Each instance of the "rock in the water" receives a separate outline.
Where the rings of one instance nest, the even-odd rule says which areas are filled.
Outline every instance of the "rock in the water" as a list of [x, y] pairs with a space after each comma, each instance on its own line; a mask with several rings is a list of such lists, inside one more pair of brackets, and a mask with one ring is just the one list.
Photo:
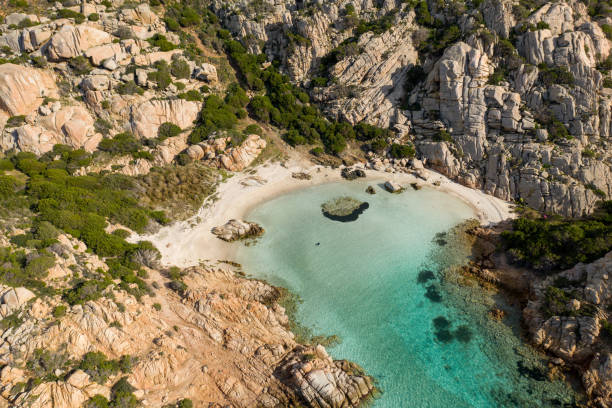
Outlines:
[[331, 200], [321, 205], [323, 215], [328, 218], [335, 221], [343, 221], [341, 222], [355, 221], [370, 205], [366, 202], [362, 202], [353, 198], [344, 196], [346, 197], [339, 197]]
[[366, 188], [366, 192], [369, 194], [376, 194], [376, 192], [373, 186], [369, 186]]
[[393, 193], [397, 193], [403, 191], [403, 187], [397, 183], [393, 181], [386, 181], [384, 185], [385, 188], [388, 192]]
[[256, 223], [240, 220], [232, 219], [222, 226], [219, 226], [212, 229], [212, 233], [224, 241], [230, 242], [242, 239], [260, 236], [264, 233], [264, 229]]

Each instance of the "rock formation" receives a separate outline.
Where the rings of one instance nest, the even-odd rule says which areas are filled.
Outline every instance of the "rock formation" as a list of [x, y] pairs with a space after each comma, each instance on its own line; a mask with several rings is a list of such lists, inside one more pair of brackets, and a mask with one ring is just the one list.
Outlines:
[[230, 242], [247, 238], [251, 238], [259, 236], [264, 233], [264, 229], [256, 223], [233, 219], [222, 226], [215, 227], [212, 229], [212, 233], [224, 241]]

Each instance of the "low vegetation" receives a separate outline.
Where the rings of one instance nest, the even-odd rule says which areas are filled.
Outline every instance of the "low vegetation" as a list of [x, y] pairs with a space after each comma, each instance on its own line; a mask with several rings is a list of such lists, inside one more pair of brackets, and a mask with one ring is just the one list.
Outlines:
[[512, 230], [502, 234], [504, 244], [514, 262], [528, 266], [544, 273], [566, 269], [570, 268], [580, 262], [591, 262], [601, 257], [612, 249], [612, 201], [605, 201], [593, 215], [580, 219], [568, 219], [557, 216], [540, 217], [534, 218], [523, 216], [514, 221]]

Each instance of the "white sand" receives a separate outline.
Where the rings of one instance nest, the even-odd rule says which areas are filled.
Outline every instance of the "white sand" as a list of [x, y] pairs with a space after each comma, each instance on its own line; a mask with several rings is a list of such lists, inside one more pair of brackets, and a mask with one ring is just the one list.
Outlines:
[[[225, 224], [230, 219], [241, 219], [247, 215], [252, 208], [283, 193], [314, 185], [342, 180], [339, 169], [333, 169], [319, 166], [301, 167], [306, 162], [293, 160], [285, 168], [279, 163], [267, 163], [254, 169], [256, 174], [238, 173], [219, 186], [215, 199], [209, 199], [199, 211], [197, 215], [186, 221], [180, 222], [164, 227], [155, 234], [134, 237], [139, 240], [149, 240], [161, 251], [163, 264], [183, 267], [195, 265], [202, 261], [231, 260], [234, 249], [241, 243], [227, 243], [214, 236], [210, 231], [213, 227]], [[403, 186], [410, 188], [410, 183], [426, 184], [460, 198], [474, 209], [476, 217], [485, 225], [498, 222], [512, 217], [511, 204], [477, 190], [471, 189], [449, 180], [438, 173], [426, 169], [427, 182], [412, 175], [401, 173], [394, 174], [371, 170], [366, 170], [366, 180], [379, 181], [393, 180]], [[292, 177], [293, 172], [306, 172], [312, 176], [312, 180], [300, 180]], [[434, 181], [441, 181], [438, 187], [433, 186]]]

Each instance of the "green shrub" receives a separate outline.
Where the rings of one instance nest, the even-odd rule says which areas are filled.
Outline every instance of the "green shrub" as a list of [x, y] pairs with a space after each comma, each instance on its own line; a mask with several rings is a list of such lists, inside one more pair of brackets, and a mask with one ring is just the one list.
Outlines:
[[174, 50], [177, 46], [171, 43], [171, 42], [167, 40], [165, 36], [161, 34], [155, 34], [154, 36], [147, 40], [153, 47], [159, 47], [160, 51], [165, 51], [163, 52]]
[[9, 171], [14, 169], [14, 166], [10, 159], [0, 159], [0, 172], [5, 171]]
[[158, 133], [157, 136], [160, 141], [162, 141], [170, 137], [174, 137], [180, 134], [182, 130], [181, 129], [181, 128], [174, 124], [170, 122], [164, 122], [166, 123], [162, 123], [158, 129]]
[[193, 402], [189, 399], [182, 399], [184, 400], [180, 400], [177, 404], [177, 408], [193, 408]]
[[34, 350], [31, 358], [27, 361], [26, 366], [27, 370], [36, 378], [38, 378], [44, 381], [55, 381], [59, 379], [55, 373], [58, 371], [62, 372], [69, 368], [70, 362], [68, 355], [62, 352], [55, 352], [45, 349], [38, 348]]
[[131, 80], [125, 83], [121, 83], [116, 86], [115, 89], [120, 95], [131, 95], [136, 94], [140, 95], [144, 94], [144, 89], [143, 89], [134, 82], [136, 81]]
[[605, 88], [612, 88], [612, 78], [604, 78], [602, 85]]
[[99, 394], [98, 394], [87, 400], [84, 406], [86, 408], [109, 408], [109, 402], [107, 398]]
[[196, 90], [192, 89], [184, 93], [178, 94], [178, 97], [185, 100], [190, 101], [194, 101], [199, 102], [203, 101], [203, 98], [201, 94]]
[[127, 408], [133, 408], [138, 407], [139, 403], [137, 399], [133, 393], [134, 389], [127, 380], [127, 377], [123, 377], [115, 383], [111, 389], [111, 405], [116, 407]]
[[6, 127], [17, 127], [21, 126], [26, 123], [25, 122], [25, 115], [15, 115], [17, 116], [12, 116], [8, 119], [6, 123]]
[[541, 64], [537, 67], [540, 69], [539, 80], [546, 86], [550, 86], [555, 84], [573, 86], [575, 82], [575, 79], [572, 73], [568, 71], [565, 67], [549, 67], [545, 64]]
[[9, 329], [11, 328], [15, 328], [20, 327], [24, 320], [19, 317], [18, 312], [14, 312], [11, 314], [6, 316], [1, 320], [0, 321], [0, 329], [4, 331]]
[[255, 134], [261, 136], [263, 135], [263, 131], [260, 126], [259, 126], [255, 124], [251, 124], [247, 126], [244, 128], [243, 133], [248, 135], [253, 134]]
[[179, 31], [180, 29], [180, 24], [173, 18], [171, 17], [167, 17], [163, 19], [166, 24], [166, 27], [171, 31]]
[[592, 158], [596, 158], [597, 155], [595, 151], [587, 148], [586, 148], [581, 152], [582, 157]]
[[489, 78], [487, 83], [493, 85], [499, 85], [502, 81], [506, 81], [507, 80], [508, 72], [506, 68], [502, 66], [496, 67], [493, 73]]
[[417, 4], [415, 8], [416, 18], [417, 23], [424, 26], [428, 26], [433, 24], [434, 20], [430, 13], [429, 9], [428, 4], [425, 0], [420, 0]]
[[160, 303], [155, 303], [151, 306], [157, 311], [161, 311], [162, 307]]
[[86, 18], [83, 14], [77, 12], [69, 9], [59, 9], [56, 14], [55, 18], [73, 18], [76, 24], [80, 24], [84, 22]]
[[389, 154], [391, 157], [396, 159], [405, 158], [410, 158], [415, 156], [416, 152], [414, 146], [410, 145], [402, 145], [394, 143], [390, 146]]
[[539, 21], [536, 25], [536, 29], [538, 30], [549, 29], [550, 27], [548, 23], [541, 21]]
[[570, 268], [579, 262], [591, 262], [606, 254], [612, 247], [612, 202], [607, 201], [602, 204], [600, 209], [587, 218], [575, 220], [553, 217], [531, 219], [523, 217], [514, 220], [512, 230], [502, 233], [503, 242], [510, 255], [513, 262], [527, 265], [539, 271], [545, 272]]
[[71, 288], [66, 290], [63, 295], [63, 299], [70, 305], [82, 304], [87, 302], [96, 300], [102, 297], [102, 293], [111, 282], [109, 281], [88, 280], [86, 281], [79, 281]]
[[45, 57], [44, 56], [40, 56], [30, 55], [30, 60], [33, 66], [39, 68], [46, 68], [47, 66], [47, 61]]
[[123, 154], [134, 153], [138, 151], [141, 147], [140, 141], [136, 139], [132, 133], [128, 132], [124, 132], [116, 135], [112, 138], [105, 138], [99, 143], [98, 148], [99, 150], [108, 152], [112, 154]]
[[554, 142], [559, 142], [559, 141], [572, 139], [572, 137], [569, 132], [569, 131], [565, 125], [559, 121], [555, 119], [553, 119], [548, 126], [549, 137], [549, 141]]
[[427, 75], [421, 65], [413, 65], [407, 72], [405, 81], [404, 86], [404, 90], [409, 93], [420, 83], [426, 79]]
[[612, 25], [603, 23], [605, 24], [601, 24], [601, 28], [604, 33], [609, 40], [612, 40]]
[[452, 143], [453, 141], [452, 137], [449, 132], [444, 129], [441, 129], [433, 138], [433, 140], [437, 142], [445, 142]]
[[100, 18], [99, 14], [97, 13], [92, 13], [88, 15], [88, 20], [90, 21], [94, 21], [94, 22], [99, 20]]
[[589, 184], [585, 184], [585, 187], [590, 190], [594, 192], [599, 198], [604, 199], [606, 198], [607, 194], [602, 190], [596, 187], [594, 184], [590, 183]]
[[107, 120], [98, 117], [94, 123], [94, 128], [97, 132], [102, 134], [103, 135], [108, 135], [110, 131], [113, 127], [112, 123]]
[[191, 70], [188, 63], [184, 59], [180, 58], [177, 58], [172, 61], [170, 68], [170, 72], [175, 78], [182, 79], [186, 79], [191, 77]]
[[88, 374], [92, 380], [100, 384], [104, 384], [110, 376], [116, 375], [120, 369], [118, 360], [108, 360], [106, 356], [101, 352], [88, 352], [83, 356], [81, 361], [77, 367]]
[[5, 199], [9, 197], [14, 195], [17, 184], [16, 180], [10, 176], [0, 175], [0, 199]]
[[52, 312], [52, 313], [55, 318], [59, 318], [64, 317], [67, 311], [67, 306], [63, 305], [59, 305], [55, 307], [54, 308]]
[[204, 106], [201, 111], [198, 123], [190, 135], [189, 140], [192, 144], [198, 143], [208, 137], [214, 131], [225, 129], [231, 129], [236, 124], [238, 119], [235, 113], [235, 109], [227, 104], [216, 95], [210, 95], [205, 99]]
[[166, 61], [161, 60], [156, 63], [155, 66], [157, 69], [157, 71], [147, 73], [148, 79], [156, 83], [158, 90], [165, 90], [172, 82], [170, 74], [170, 69]]

